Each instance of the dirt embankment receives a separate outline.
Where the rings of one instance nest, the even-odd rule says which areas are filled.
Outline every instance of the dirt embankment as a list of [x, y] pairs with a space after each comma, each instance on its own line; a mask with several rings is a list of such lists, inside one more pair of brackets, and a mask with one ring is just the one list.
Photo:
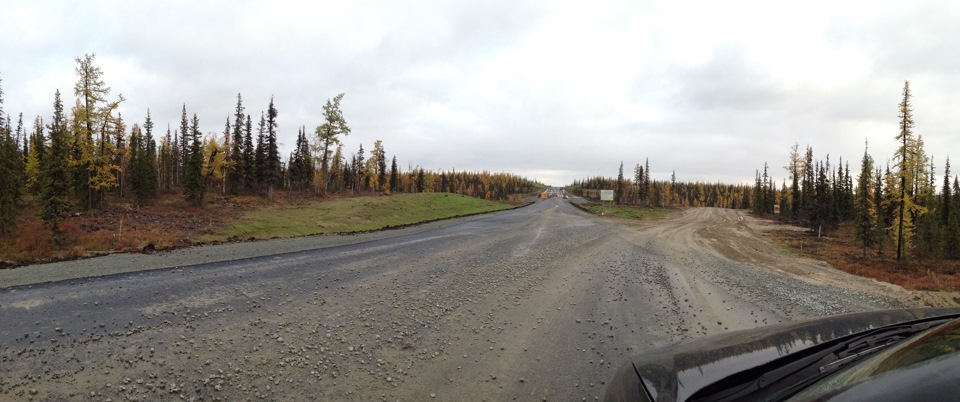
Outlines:
[[[712, 250], [730, 259], [761, 269], [798, 279], [813, 284], [824, 284], [895, 299], [906, 306], [923, 307], [956, 306], [950, 294], [942, 292], [910, 291], [896, 285], [847, 273], [834, 268], [824, 261], [798, 256], [770, 236], [771, 229], [804, 231], [804, 228], [780, 224], [769, 220], [756, 218], [734, 210], [707, 208], [682, 210], [675, 218], [679, 226], [688, 221], [691, 225], [689, 232], [695, 236], [686, 244]], [[738, 223], [738, 215], [744, 216], [743, 223]]]

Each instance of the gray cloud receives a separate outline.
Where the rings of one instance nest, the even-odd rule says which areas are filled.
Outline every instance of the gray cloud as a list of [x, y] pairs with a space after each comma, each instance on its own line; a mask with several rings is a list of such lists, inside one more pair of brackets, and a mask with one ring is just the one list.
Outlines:
[[[957, 151], [958, 55], [952, 49], [960, 27], [957, 7], [944, 2], [836, 7], [820, 3], [784, 8], [768, 4], [736, 4], [715, 8], [709, 3], [681, 6], [667, 2], [638, 5], [627, 2], [580, 3], [492, 2], [227, 2], [105, 2], [61, 3], [40, 1], [9, 5], [10, 24], [0, 25], [0, 64], [7, 112], [49, 116], [54, 90], [72, 94], [74, 57], [96, 52], [108, 85], [128, 98], [122, 109], [128, 122], [141, 121], [149, 107], [159, 126], [178, 125], [182, 103], [199, 116], [204, 132], [220, 133], [241, 91], [247, 111], [257, 120], [273, 95], [280, 113], [281, 140], [289, 149], [301, 124], [314, 131], [324, 100], [345, 91], [343, 110], [354, 131], [345, 141], [347, 154], [380, 138], [405, 167], [409, 161], [433, 169], [483, 169], [514, 172], [558, 184], [593, 175], [613, 176], [620, 161], [631, 167], [649, 156], [655, 177], [667, 178], [674, 169], [682, 180], [751, 182], [754, 170], [769, 162], [778, 176], [793, 142], [813, 146], [817, 156], [860, 158], [866, 137], [878, 161], [892, 154], [900, 90], [905, 78], [914, 85], [917, 128], [939, 161]], [[683, 10], [701, 8], [711, 16], [704, 20]]]

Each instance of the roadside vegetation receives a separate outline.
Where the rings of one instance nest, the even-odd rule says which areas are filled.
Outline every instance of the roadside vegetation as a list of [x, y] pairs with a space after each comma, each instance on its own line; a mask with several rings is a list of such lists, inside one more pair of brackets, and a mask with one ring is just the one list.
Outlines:
[[[833, 267], [849, 273], [898, 285], [910, 290], [953, 292], [960, 292], [960, 261], [949, 259], [937, 259], [927, 258], [913, 259], [909, 266], [899, 265], [887, 255], [868, 254], [866, 258], [862, 258], [861, 245], [854, 235], [855, 228], [852, 223], [847, 222], [842, 224], [827, 236], [818, 237], [794, 230], [771, 230], [772, 238], [789, 249], [794, 254], [827, 262]], [[893, 239], [886, 238], [884, 246], [889, 250], [895, 247]]]
[[[179, 122], [156, 122], [148, 109], [144, 113], [138, 122], [118, 112], [125, 96], [113, 96], [92, 54], [76, 58], [77, 80], [71, 95], [55, 91], [50, 115], [12, 118], [5, 110], [0, 86], [0, 266], [55, 259], [76, 258], [116, 251], [149, 250], [194, 244], [198, 239], [252, 211], [274, 202], [272, 213], [292, 214], [288, 221], [307, 220], [327, 231], [371, 230], [376, 227], [400, 225], [437, 218], [408, 204], [433, 198], [401, 197], [397, 201], [411, 216], [391, 215], [362, 217], [348, 223], [333, 215], [357, 211], [332, 207], [326, 217], [309, 219], [289, 202], [301, 206], [356, 197], [372, 197], [388, 207], [393, 204], [376, 197], [400, 194], [446, 193], [488, 201], [485, 205], [520, 204], [523, 194], [530, 194], [546, 186], [513, 174], [484, 171], [431, 170], [411, 164], [404, 170], [380, 139], [348, 151], [345, 142], [351, 131], [340, 106], [345, 94], [338, 94], [321, 106], [323, 119], [312, 131], [302, 124], [285, 124], [286, 130], [297, 131], [295, 147], [287, 158], [280, 154], [278, 138], [282, 116], [278, 100], [271, 98], [258, 117], [237, 93], [235, 109], [223, 111], [228, 116], [222, 132], [201, 134], [199, 116], [183, 104]], [[465, 204], [447, 208], [430, 203], [440, 215], [470, 213]], [[240, 238], [268, 236], [255, 230], [249, 234], [239, 229], [231, 235]], [[312, 233], [313, 229], [287, 229], [290, 235]], [[154, 127], [166, 127], [162, 133]]]
[[346, 198], [327, 201], [312, 200], [300, 205], [272, 205], [247, 212], [241, 217], [228, 223], [221, 229], [200, 238], [202, 242], [291, 237], [319, 234], [363, 232], [397, 227], [449, 218], [503, 210], [513, 208], [511, 204], [446, 193], [421, 193], [381, 197]]
[[645, 219], [659, 219], [664, 218], [671, 214], [674, 210], [663, 208], [653, 208], [625, 205], [618, 205], [599, 203], [585, 203], [577, 206], [586, 211], [598, 215], [610, 215], [626, 219], [642, 220]]

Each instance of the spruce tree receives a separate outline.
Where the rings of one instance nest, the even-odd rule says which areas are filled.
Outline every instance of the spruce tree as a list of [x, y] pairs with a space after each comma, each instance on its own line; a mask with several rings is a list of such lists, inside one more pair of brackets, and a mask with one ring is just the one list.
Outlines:
[[139, 125], [135, 123], [132, 127], [129, 142], [129, 167], [128, 172], [131, 191], [137, 201], [138, 205], [142, 203], [147, 199], [146, 190], [146, 182], [144, 165], [145, 159], [145, 149], [143, 137]]
[[281, 183], [282, 175], [279, 151], [277, 137], [277, 120], [278, 112], [274, 105], [274, 99], [271, 97], [267, 113], [267, 141], [264, 179], [267, 186], [267, 198], [273, 200], [273, 195], [274, 187]]
[[960, 213], [956, 212], [960, 210], [960, 196], [956, 196], [960, 193], [960, 180], [955, 176], [951, 190], [952, 195], [950, 209], [952, 211], [949, 215], [949, 221], [947, 224], [945, 232], [945, 243], [944, 247], [945, 253], [948, 258], [955, 259], [960, 258]]
[[856, 216], [855, 235], [862, 245], [862, 258], [866, 260], [867, 248], [873, 245], [875, 241], [877, 221], [877, 214], [874, 202], [873, 163], [873, 161], [865, 148], [864, 155], [862, 161], [856, 196]]
[[135, 123], [132, 129], [130, 139], [130, 159], [129, 166], [131, 191], [139, 204], [143, 204], [157, 194], [157, 177], [154, 150], [150, 145], [153, 141], [151, 132], [153, 124], [148, 110], [146, 122], [143, 130]]
[[418, 171], [416, 180], [416, 184], [417, 192], [422, 194], [425, 190], [425, 173], [423, 168], [421, 167]]
[[886, 197], [884, 190], [884, 177], [879, 167], [876, 167], [874, 174], [873, 204], [877, 214], [876, 221], [874, 238], [877, 245], [877, 256], [882, 258], [883, 254], [883, 246], [887, 231], [886, 230], [890, 223], [889, 216], [884, 212], [883, 203]]
[[128, 172], [127, 145], [124, 138], [126, 127], [120, 113], [113, 123], [114, 137], [111, 163], [115, 168], [113, 172], [114, 183], [117, 183], [114, 187], [117, 195], [123, 198], [125, 189], [125, 172]]
[[185, 180], [191, 156], [190, 154], [190, 150], [192, 143], [192, 138], [187, 113], [184, 102], [182, 109], [178, 148], [179, 150], [179, 156], [177, 172], [177, 182], [185, 184]]
[[349, 170], [344, 158], [342, 145], [338, 145], [333, 156], [330, 160], [330, 166], [329, 171], [331, 184], [330, 187], [333, 191], [340, 191], [345, 188], [350, 179], [347, 172]]
[[813, 153], [812, 148], [808, 145], [804, 158], [802, 177], [801, 198], [800, 207], [801, 205], [801, 220], [811, 225], [816, 210], [815, 199], [816, 190], [815, 187], [816, 180], [814, 171], [815, 167], [813, 159]]
[[288, 171], [291, 185], [295, 189], [302, 189], [308, 184], [313, 175], [313, 172], [309, 147], [309, 143], [306, 136], [306, 131], [305, 127], [301, 127], [298, 131], [298, 135], [295, 150], [291, 153]]
[[651, 172], [650, 168], [649, 159], [645, 157], [644, 174], [644, 178], [642, 188], [642, 197], [647, 206], [649, 206], [649, 204], [651, 181], [650, 176]]
[[621, 160], [618, 170], [618, 175], [616, 181], [616, 185], [614, 199], [614, 203], [621, 204], [622, 199], [623, 195], [624, 183], [623, 167], [623, 163]]
[[366, 178], [363, 167], [365, 162], [364, 149], [361, 142], [358, 153], [354, 156], [352, 169], [353, 173], [353, 187], [354, 191], [363, 191]]
[[186, 153], [188, 158], [185, 166], [184, 179], [184, 190], [187, 200], [195, 206], [201, 206], [205, 188], [205, 183], [203, 173], [203, 147], [202, 138], [199, 129], [199, 122], [195, 113], [189, 128], [190, 147]]
[[148, 109], [143, 128], [144, 136], [144, 171], [143, 175], [146, 182], [146, 197], [156, 197], [159, 187], [159, 180], [157, 160], [157, 151], [156, 142], [153, 135], [154, 124], [151, 115], [150, 110]]
[[159, 186], [163, 191], [168, 193], [172, 191], [173, 183], [175, 161], [177, 158], [174, 153], [175, 143], [172, 138], [169, 125], [165, 136], [161, 141], [161, 145], [158, 154], [158, 168]]
[[391, 190], [386, 186], [387, 182], [387, 174], [386, 167], [387, 167], [384, 147], [383, 147], [381, 142], [377, 151], [378, 185], [382, 193], [389, 195]]
[[266, 117], [262, 111], [260, 121], [258, 127], [257, 143], [256, 143], [254, 159], [254, 172], [256, 187], [261, 188], [265, 181], [266, 175], [266, 164], [268, 147], [266, 137]]
[[[31, 194], [38, 195], [42, 188], [42, 171], [41, 173], [43, 155], [46, 153], [46, 138], [44, 132], [44, 125], [41, 118], [37, 116], [34, 121], [33, 126], [33, 131], [28, 138], [29, 148], [27, 152], [25, 167], [25, 179], [24, 184], [27, 191]], [[86, 181], [79, 183], [85, 191], [86, 187]], [[87, 178], [84, 174], [83, 179]]]
[[634, 169], [634, 185], [635, 189], [633, 193], [634, 199], [633, 203], [637, 204], [642, 197], [642, 187], [644, 179], [644, 171], [642, 166], [638, 162]]
[[63, 107], [59, 90], [55, 94], [53, 119], [48, 128], [50, 134], [48, 151], [42, 158], [41, 172], [42, 188], [40, 197], [41, 209], [41, 218], [51, 231], [55, 243], [61, 244], [66, 241], [66, 235], [61, 228], [61, 224], [70, 208], [69, 197], [69, 151], [67, 142], [66, 123], [63, 113]]
[[18, 149], [18, 155], [20, 159], [20, 166], [19, 170], [21, 187], [25, 186], [26, 180], [26, 176], [25, 165], [28, 152], [27, 145], [28, 147], [26, 134], [23, 125], [23, 112], [19, 113], [19, 114], [15, 137], [18, 147], [22, 146], [23, 147]]
[[943, 226], [949, 226], [950, 217], [953, 212], [952, 210], [953, 196], [950, 180], [951, 176], [951, 169], [949, 157], [948, 157], [945, 163], [945, 170], [943, 184], [941, 191], [941, 217]]
[[255, 165], [254, 146], [252, 136], [252, 121], [251, 116], [247, 114], [244, 126], [243, 135], [243, 143], [240, 160], [243, 167], [243, 188], [248, 190], [254, 188], [255, 177], [254, 172], [256, 168]]
[[399, 191], [399, 174], [397, 160], [395, 154], [392, 159], [390, 174], [390, 188], [391, 192]]
[[237, 103], [234, 114], [234, 121], [232, 135], [232, 141], [229, 156], [229, 160], [233, 162], [232, 172], [229, 176], [229, 188], [232, 193], [238, 193], [243, 187], [246, 174], [246, 167], [243, 155], [245, 142], [244, 133], [244, 109], [242, 102], [241, 94], [237, 93]]
[[2, 87], [0, 87], [0, 235], [4, 235], [14, 230], [16, 226], [16, 218], [22, 190], [22, 159], [20, 153], [20, 148], [12, 130], [8, 116], [5, 124], [2, 124], [3, 116], [3, 96]]

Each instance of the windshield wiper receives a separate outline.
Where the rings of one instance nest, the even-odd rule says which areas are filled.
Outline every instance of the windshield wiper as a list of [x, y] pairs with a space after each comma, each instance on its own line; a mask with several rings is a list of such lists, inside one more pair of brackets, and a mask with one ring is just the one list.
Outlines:
[[755, 379], [717, 391], [715, 386], [706, 387], [692, 396], [690, 400], [732, 400], [781, 399], [795, 393], [804, 386], [864, 357], [886, 348], [914, 335], [953, 320], [953, 318], [943, 318], [933, 320], [889, 326], [853, 335], [816, 347], [814, 351], [793, 357], [787, 356], [764, 366], [753, 377]]

